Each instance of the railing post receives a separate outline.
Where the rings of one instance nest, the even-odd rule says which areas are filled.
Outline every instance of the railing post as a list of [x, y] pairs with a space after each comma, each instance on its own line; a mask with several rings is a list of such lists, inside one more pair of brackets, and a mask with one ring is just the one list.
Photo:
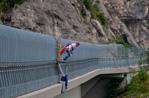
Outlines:
[[60, 61], [60, 57], [59, 53], [58, 53], [61, 48], [61, 42], [59, 38], [57, 39], [56, 40], [56, 61], [57, 63], [59, 59]]

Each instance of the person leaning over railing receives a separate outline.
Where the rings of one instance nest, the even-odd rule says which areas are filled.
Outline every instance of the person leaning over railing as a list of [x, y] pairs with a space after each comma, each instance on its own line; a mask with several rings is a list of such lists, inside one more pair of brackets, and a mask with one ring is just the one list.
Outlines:
[[80, 43], [78, 42], [73, 43], [65, 45], [61, 50], [60, 48], [59, 55], [64, 55], [62, 54], [66, 53], [66, 56], [61, 60], [65, 61], [70, 57], [72, 56], [74, 49], [80, 45]]
[[[68, 83], [68, 76], [65, 72], [64, 74], [62, 67], [61, 69], [61, 64], [60, 63], [67, 60], [68, 58], [72, 56], [73, 52], [74, 49], [80, 45], [80, 43], [79, 42], [75, 42], [75, 43], [68, 44], [63, 47], [63, 48], [58, 51], [58, 54], [61, 56], [66, 53], [66, 55], [63, 59], [62, 57], [62, 61], [61, 58], [59, 61], [58, 59], [59, 65], [59, 69], [62, 75], [61, 77], [61, 81], [64, 81], [65, 85], [65, 89], [67, 89]], [[63, 93], [63, 90], [62, 91]]]

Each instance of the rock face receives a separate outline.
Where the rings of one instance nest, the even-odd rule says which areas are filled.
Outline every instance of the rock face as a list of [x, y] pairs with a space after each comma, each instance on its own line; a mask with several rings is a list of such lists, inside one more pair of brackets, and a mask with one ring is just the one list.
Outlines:
[[149, 1], [147, 0], [104, 0], [104, 4], [109, 12], [113, 19], [111, 22], [111, 28], [115, 30], [117, 32], [121, 33], [125, 33], [127, 34], [130, 41], [136, 46], [145, 47], [149, 47], [149, 14]]
[[[45, 34], [49, 34], [54, 35], [53, 33], [56, 32], [53, 30], [56, 25], [58, 29], [57, 33], [58, 32], [62, 34], [60, 35], [64, 38], [79, 40], [95, 42], [98, 42], [98, 38], [99, 39], [96, 34], [97, 32], [90, 22], [90, 14], [86, 9], [84, 5], [78, 0], [28, 0], [23, 3], [23, 4], [18, 6], [18, 7], [13, 9], [11, 13], [7, 14], [7, 16], [11, 17], [10, 21], [5, 21], [8, 19], [4, 19], [4, 22], [6, 24], [11, 25], [16, 27], [25, 29], [33, 31], [40, 32]], [[81, 16], [81, 11], [85, 11], [83, 12], [87, 15], [86, 16], [85, 18]]]
[[[109, 42], [112, 40], [112, 36], [119, 34], [124, 33], [128, 35], [129, 42], [136, 46], [141, 47], [148, 47], [149, 45], [149, 1], [147, 0], [91, 0], [93, 4], [97, 5], [98, 10], [106, 17], [108, 22], [108, 26], [106, 27], [102, 26], [100, 22], [96, 20], [91, 18], [91, 13], [85, 6], [81, 0], [25, 0], [23, 4], [19, 5], [18, 5], [10, 11], [5, 14], [2, 21], [4, 24], [13, 26], [15, 27], [33, 31], [56, 36], [59, 35], [64, 38], [76, 40], [81, 41], [91, 42], [98, 43], [105, 42]], [[57, 31], [55, 31], [55, 28], [57, 28]]]

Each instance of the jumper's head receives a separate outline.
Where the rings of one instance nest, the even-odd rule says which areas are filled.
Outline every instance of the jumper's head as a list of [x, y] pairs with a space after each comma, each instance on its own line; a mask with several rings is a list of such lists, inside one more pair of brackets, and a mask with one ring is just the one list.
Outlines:
[[79, 42], [76, 42], [76, 43], [77, 48], [80, 44]]

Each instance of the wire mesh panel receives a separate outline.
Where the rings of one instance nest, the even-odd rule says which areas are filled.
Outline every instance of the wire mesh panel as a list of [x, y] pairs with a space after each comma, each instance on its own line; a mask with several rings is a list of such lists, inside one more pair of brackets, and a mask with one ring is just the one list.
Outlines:
[[6, 26], [0, 25], [0, 54], [1, 52], [0, 58], [0, 62], [21, 62], [36, 61], [40, 61], [55, 60], [55, 55], [56, 43], [54, 38], [53, 37], [40, 34], [37, 33], [27, 32], [26, 31], [13, 28]]
[[53, 37], [40, 34], [37, 33], [27, 32], [26, 31], [17, 29], [2, 25], [0, 25], [0, 76], [0, 98], [9, 98], [28, 93], [48, 86], [53, 85], [53, 84], [58, 82], [58, 73], [55, 65], [55, 61], [56, 55], [55, 56], [56, 50], [55, 52], [56, 46], [55, 40]]
[[[24, 63], [20, 63], [20, 65], [15, 65], [17, 64], [13, 63], [12, 62], [13, 66], [4, 67], [0, 67], [0, 93], [1, 93], [0, 97], [3, 98], [7, 98], [16, 96], [31, 92], [48, 86], [53, 85], [53, 84], [58, 82], [58, 74], [55, 65], [55, 63], [51, 61], [44, 61], [46, 62], [42, 62], [42, 65], [40, 62], [28, 63], [27, 65]], [[41, 65], [35, 64], [34, 66], [34, 63], [38, 63]]]

